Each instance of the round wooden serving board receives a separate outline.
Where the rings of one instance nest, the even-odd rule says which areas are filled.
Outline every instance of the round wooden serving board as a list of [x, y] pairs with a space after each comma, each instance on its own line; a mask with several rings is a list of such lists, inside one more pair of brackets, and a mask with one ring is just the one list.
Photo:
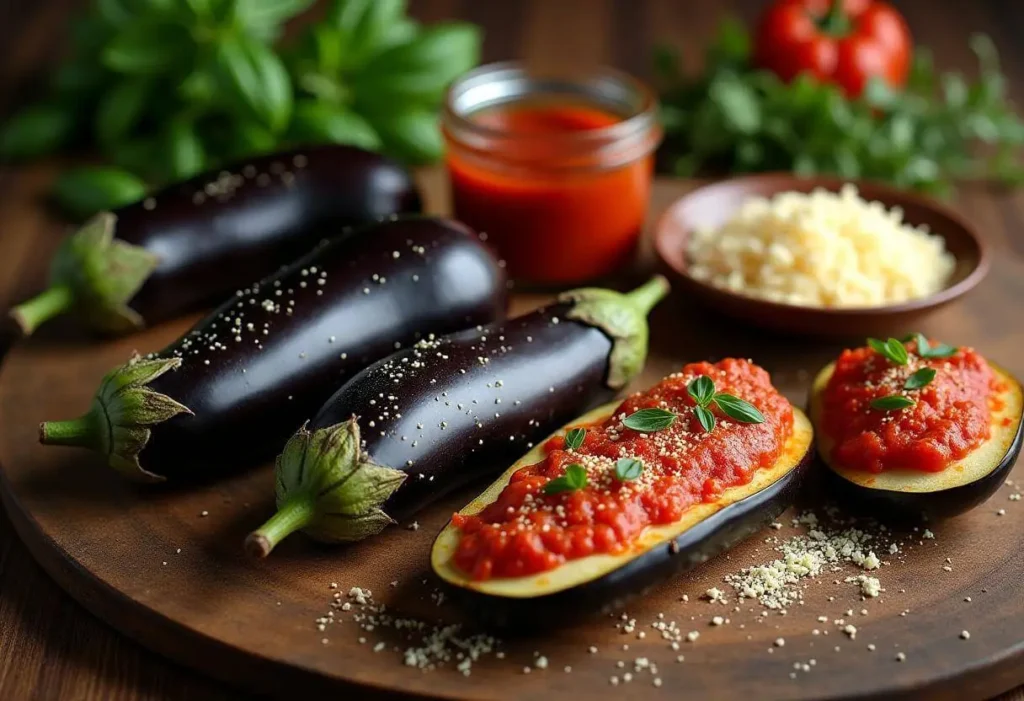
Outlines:
[[[390, 628], [363, 631], [347, 612], [320, 633], [315, 619], [326, 614], [335, 592], [367, 587], [391, 612], [430, 621], [458, 621], [459, 612], [430, 598], [436, 584], [427, 567], [431, 542], [453, 511], [473, 496], [465, 491], [421, 514], [418, 531], [396, 526], [372, 541], [338, 549], [316, 546], [301, 537], [291, 538], [264, 562], [246, 559], [241, 546], [244, 536], [270, 513], [273, 492], [270, 466], [214, 484], [188, 489], [142, 489], [123, 483], [92, 454], [72, 449], [44, 448], [37, 443], [38, 422], [77, 415], [85, 409], [101, 375], [132, 352], [156, 350], [188, 327], [184, 321], [111, 343], [58, 342], [48, 334], [12, 349], [0, 375], [0, 456], [4, 502], [19, 533], [41, 564], [68, 592], [101, 619], [167, 657], [252, 690], [287, 697], [349, 693], [348, 698], [409, 694], [459, 699], [613, 698], [818, 699], [917, 696], [947, 699], [982, 699], [1024, 683], [1024, 501], [1009, 501], [1010, 485], [972, 513], [932, 527], [934, 540], [903, 534], [900, 554], [878, 553], [888, 563], [875, 572], [886, 592], [863, 602], [855, 587], [842, 581], [860, 570], [824, 573], [806, 586], [805, 603], [761, 618], [757, 603], [738, 602], [722, 577], [779, 556], [765, 538], [793, 535], [788, 512], [779, 531], [769, 530], [627, 607], [638, 632], [621, 634], [609, 617], [536, 637], [504, 640], [504, 657], [484, 656], [466, 677], [451, 663], [427, 672], [403, 664], [406, 637]], [[731, 328], [674, 295], [654, 313], [652, 357], [637, 386], [647, 385], [688, 361], [730, 355], [750, 357], [772, 371], [776, 385], [800, 405], [813, 372], [837, 353], [840, 348]], [[998, 255], [990, 277], [964, 301], [933, 316], [923, 330], [948, 342], [973, 345], [1019, 376], [1024, 376], [1019, 304], [1024, 298], [1024, 268]], [[650, 625], [659, 616], [701, 636], [675, 652]], [[658, 665], [660, 689], [649, 673], [636, 673], [632, 683], [613, 686], [609, 677], [631, 671], [638, 656]], [[710, 586], [725, 590], [730, 601], [726, 608], [700, 599]], [[682, 186], [660, 184], [654, 206], [659, 210]], [[548, 668], [524, 673], [537, 651], [548, 659]], [[853, 641], [833, 621], [844, 617], [857, 626]], [[519, 296], [515, 312], [544, 301], [541, 296]], [[812, 484], [804, 499], [819, 508], [825, 499]], [[815, 663], [791, 679], [794, 664]], [[715, 614], [730, 618], [723, 626], [709, 624]]]

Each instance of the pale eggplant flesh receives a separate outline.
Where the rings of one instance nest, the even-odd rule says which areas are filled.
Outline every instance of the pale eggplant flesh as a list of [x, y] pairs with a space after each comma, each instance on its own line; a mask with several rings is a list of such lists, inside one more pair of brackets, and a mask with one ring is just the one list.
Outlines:
[[997, 409], [992, 413], [990, 438], [965, 456], [939, 472], [928, 472], [912, 469], [895, 469], [877, 473], [843, 467], [830, 459], [835, 442], [821, 430], [821, 398], [834, 369], [834, 362], [818, 372], [810, 392], [808, 414], [816, 429], [817, 450], [826, 469], [827, 482], [840, 500], [873, 516], [889, 519], [941, 519], [964, 513], [990, 498], [1005, 481], [1016, 461], [1024, 441], [1024, 394], [1020, 383], [1006, 371], [990, 363], [993, 370], [1006, 389], [1001, 394]]
[[[756, 471], [750, 483], [726, 489], [716, 501], [693, 505], [678, 522], [645, 529], [631, 546], [622, 553], [593, 555], [567, 561], [554, 569], [529, 576], [476, 581], [452, 563], [462, 532], [449, 521], [435, 541], [431, 553], [432, 570], [448, 587], [451, 594], [479, 623], [508, 630], [528, 630], [567, 623], [582, 617], [612, 613], [634, 598], [642, 597], [670, 577], [693, 568], [726, 551], [771, 524], [794, 500], [802, 480], [813, 460], [813, 430], [809, 419], [794, 407], [794, 429], [776, 464]], [[477, 514], [495, 500], [517, 470], [544, 460], [543, 442], [519, 460], [459, 513], [464, 515]], [[586, 414], [551, 436], [563, 436], [570, 427], [601, 423], [615, 411], [620, 402], [612, 402]]]

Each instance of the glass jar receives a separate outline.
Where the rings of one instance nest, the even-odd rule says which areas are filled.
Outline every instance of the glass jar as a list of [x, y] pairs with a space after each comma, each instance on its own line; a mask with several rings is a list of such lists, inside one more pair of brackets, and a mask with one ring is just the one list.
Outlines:
[[663, 135], [657, 119], [657, 101], [652, 91], [637, 80], [608, 68], [577, 76], [534, 75], [517, 62], [485, 65], [462, 76], [450, 87], [442, 114], [442, 129], [447, 145], [446, 163], [451, 183], [454, 216], [482, 233], [506, 262], [510, 275], [517, 280], [546, 284], [571, 284], [602, 277], [632, 260], [647, 211], [656, 149]]

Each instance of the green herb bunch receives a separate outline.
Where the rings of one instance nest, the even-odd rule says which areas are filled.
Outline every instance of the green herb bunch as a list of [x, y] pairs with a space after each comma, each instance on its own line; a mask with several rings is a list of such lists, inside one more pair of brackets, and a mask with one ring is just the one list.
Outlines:
[[181, 179], [229, 161], [300, 144], [345, 143], [382, 151], [408, 163], [436, 160], [443, 149], [436, 116], [447, 83], [477, 63], [480, 39], [477, 27], [459, 22], [423, 28], [405, 16], [405, 0], [336, 0], [323, 20], [310, 25], [292, 48], [278, 44], [284, 23], [308, 9], [314, 0], [96, 0], [91, 12], [73, 23], [70, 57], [53, 75], [43, 100], [14, 115], [0, 130], [0, 159], [30, 159], [78, 145], [99, 152], [106, 164], [66, 171], [56, 183], [56, 200], [73, 213], [81, 216], [139, 199], [149, 187]]
[[656, 53], [656, 70], [661, 84], [662, 114], [666, 136], [660, 167], [683, 177], [699, 172], [752, 172], [784, 170], [807, 176], [822, 174], [887, 181], [897, 186], [946, 196], [956, 180], [995, 180], [1014, 185], [1024, 180], [1024, 168], [1019, 161], [1020, 148], [1024, 143], [1024, 124], [1006, 100], [1006, 84], [992, 40], [980, 34], [971, 38], [971, 47], [979, 59], [979, 78], [973, 83], [958, 73], [937, 74], [929, 51], [917, 47], [907, 87], [896, 93], [880, 80], [869, 82], [862, 99], [850, 100], [839, 88], [804, 75], [787, 84], [773, 73], [752, 66], [750, 33], [737, 22], [726, 22], [707, 53], [704, 74], [692, 78], [679, 73], [677, 57], [665, 48]]

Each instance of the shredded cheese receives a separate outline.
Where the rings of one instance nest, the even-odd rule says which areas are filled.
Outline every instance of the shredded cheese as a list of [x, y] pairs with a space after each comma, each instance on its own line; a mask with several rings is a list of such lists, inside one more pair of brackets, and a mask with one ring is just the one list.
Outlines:
[[689, 273], [695, 278], [735, 292], [782, 303], [818, 307], [869, 307], [887, 305], [932, 295], [945, 287], [956, 264], [940, 236], [930, 234], [925, 226], [913, 227], [904, 222], [901, 208], [886, 209], [880, 202], [868, 202], [860, 197], [854, 185], [846, 184], [839, 193], [818, 189], [811, 193], [783, 192], [770, 199], [753, 198], [744, 203], [735, 215], [719, 228], [695, 229], [688, 243]]

